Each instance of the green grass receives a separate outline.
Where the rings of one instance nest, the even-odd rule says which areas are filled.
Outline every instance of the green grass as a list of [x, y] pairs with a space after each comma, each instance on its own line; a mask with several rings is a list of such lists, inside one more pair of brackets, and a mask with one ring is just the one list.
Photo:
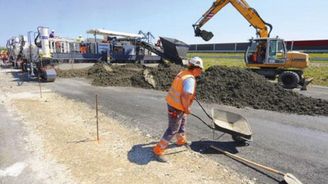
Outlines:
[[[211, 66], [216, 65], [232, 67], [240, 67], [244, 68], [245, 66], [245, 64], [242, 58], [243, 58], [244, 54], [240, 53], [188, 53], [187, 56], [189, 58], [196, 56], [198, 56], [202, 58], [204, 62], [204, 66], [206, 69]], [[227, 58], [232, 56], [241, 57], [240, 59], [236, 58]], [[214, 58], [217, 57], [219, 58]]]
[[328, 53], [309, 53], [311, 59], [313, 57], [322, 58], [328, 58]]
[[[187, 57], [190, 58], [196, 56], [198, 56], [202, 58], [204, 62], [204, 66], [206, 69], [211, 66], [216, 65], [226, 66], [231, 67], [238, 67], [245, 68], [244, 58], [243, 60], [244, 54], [242, 53], [188, 53]], [[328, 60], [311, 60], [311, 58], [328, 58], [328, 53], [322, 53], [324, 54], [318, 53], [311, 53], [310, 56], [311, 63], [309, 68], [305, 69], [304, 75], [307, 79], [312, 77], [314, 79], [312, 83], [312, 84], [324, 86], [328, 86]], [[228, 58], [232, 56], [235, 57], [241, 57], [239, 58]]]
[[309, 54], [310, 58], [310, 61], [313, 63], [328, 63], [328, 53], [311, 53]]
[[306, 77], [313, 77], [314, 79], [312, 83], [313, 84], [324, 86], [328, 86], [328, 62], [324, 63], [312, 63], [312, 65], [308, 68], [305, 70], [304, 75]]

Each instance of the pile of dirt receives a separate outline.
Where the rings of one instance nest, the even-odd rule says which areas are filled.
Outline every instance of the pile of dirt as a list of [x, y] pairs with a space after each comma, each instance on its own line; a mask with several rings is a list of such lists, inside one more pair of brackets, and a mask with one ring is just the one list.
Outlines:
[[88, 74], [88, 70], [86, 69], [78, 69], [64, 70], [58, 69], [56, 70], [57, 74], [58, 77], [67, 78], [82, 77], [86, 77]]
[[[202, 101], [209, 103], [216, 103], [238, 107], [251, 107], [255, 109], [261, 109], [282, 112], [293, 113], [307, 115], [323, 115], [328, 116], [328, 101], [306, 97], [295, 92], [286, 90], [277, 84], [270, 82], [263, 77], [253, 72], [244, 69], [218, 66], [213, 66], [206, 70], [202, 76], [198, 79], [197, 92], [197, 98]], [[79, 71], [77, 70], [71, 71], [72, 73], [66, 74], [66, 77], [76, 76], [81, 77], [87, 77], [93, 80], [92, 84], [100, 86], [129, 86], [167, 91], [169, 88], [175, 76], [183, 67], [173, 64], [161, 64], [157, 67], [146, 67], [138, 64], [116, 65], [110, 65], [98, 63], [88, 70]], [[58, 76], [64, 76], [63, 73]]]
[[324, 100], [307, 97], [298, 93], [284, 89], [278, 84], [270, 82], [263, 77], [253, 72], [244, 69], [227, 67], [213, 66], [206, 71], [198, 81], [197, 92], [197, 97], [204, 102], [212, 103], [216, 103], [234, 106], [237, 107], [251, 107], [255, 109], [262, 109], [274, 111], [300, 114], [307, 115], [328, 115], [328, 102]]
[[88, 77], [92, 79], [93, 79], [92, 85], [103, 86], [134, 86], [132, 80], [130, 79], [136, 76], [141, 75], [142, 75], [143, 67], [142, 65], [134, 64], [128, 64], [123, 66], [121, 65], [114, 65], [100, 64], [98, 63], [88, 70]]
[[175, 77], [183, 67], [178, 65], [173, 64], [169, 64], [163, 63], [164, 64], [160, 64], [158, 67], [150, 69], [150, 75], [153, 76], [154, 81], [155, 79], [156, 85], [152, 88], [159, 90], [163, 90], [167, 91], [170, 87], [172, 83], [172, 82]]

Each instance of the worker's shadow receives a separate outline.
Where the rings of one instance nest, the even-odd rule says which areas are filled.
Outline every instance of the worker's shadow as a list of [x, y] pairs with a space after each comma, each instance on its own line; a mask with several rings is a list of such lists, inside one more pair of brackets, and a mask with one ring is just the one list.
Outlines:
[[[150, 142], [152, 143], [140, 144], [134, 145], [128, 153], [128, 160], [133, 163], [140, 165], [146, 165], [150, 162], [153, 161], [157, 161], [153, 154], [152, 150], [153, 148], [158, 142]], [[167, 149], [173, 148], [176, 147], [174, 144], [170, 144]], [[173, 152], [175, 153], [171, 153], [171, 154], [175, 154], [180, 152]]]
[[17, 82], [18, 87], [19, 86], [23, 85], [24, 82], [28, 81], [27, 75], [20, 71], [11, 71], [7, 73], [11, 73], [14, 78], [13, 81]]
[[13, 71], [9, 72], [6, 73], [10, 73], [14, 78], [13, 81], [17, 82], [18, 87], [19, 86], [21, 86], [25, 83], [23, 82], [38, 82], [35, 76], [34, 78], [33, 78], [28, 75], [27, 72], [17, 71]]
[[225, 142], [221, 141], [203, 140], [199, 140], [201, 141], [196, 141], [192, 142], [190, 146], [193, 151], [198, 152], [202, 154], [218, 154], [218, 150], [217, 152], [216, 150], [211, 148], [210, 146], [214, 146], [224, 150], [228, 151], [233, 154], [238, 153], [238, 147], [248, 146], [248, 144], [240, 143], [238, 143], [234, 141]]
[[[0, 64], [0, 67], [3, 69], [9, 69], [13, 66], [12, 65], [4, 64]], [[1, 62], [0, 61], [0, 63], [1, 63]]]
[[145, 144], [140, 144], [134, 145], [128, 153], [128, 160], [133, 163], [135, 163], [139, 165], [147, 165], [149, 162], [154, 160], [152, 150], [153, 146], [157, 143], [156, 142], [153, 142]]

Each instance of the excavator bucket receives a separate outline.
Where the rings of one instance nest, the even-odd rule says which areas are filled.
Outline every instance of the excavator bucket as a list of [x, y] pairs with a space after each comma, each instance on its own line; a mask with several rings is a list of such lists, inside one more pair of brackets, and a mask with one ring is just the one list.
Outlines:
[[200, 35], [200, 36], [204, 41], [208, 41], [211, 40], [214, 35], [213, 33], [205, 30], [201, 30]]
[[205, 41], [209, 41], [214, 35], [213, 33], [205, 30], [201, 30], [200, 28], [195, 28], [195, 36], [200, 37]]
[[163, 49], [163, 53], [162, 56], [166, 59], [177, 64], [183, 65], [183, 59], [186, 59], [186, 56], [189, 49], [189, 45], [179, 40], [171, 38], [164, 37], [160, 37]]

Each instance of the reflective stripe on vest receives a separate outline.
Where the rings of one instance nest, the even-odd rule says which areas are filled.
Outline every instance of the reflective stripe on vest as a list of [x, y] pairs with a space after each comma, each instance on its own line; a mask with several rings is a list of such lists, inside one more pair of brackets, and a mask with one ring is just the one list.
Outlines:
[[190, 71], [186, 70], [184, 71], [182, 71], [177, 75], [172, 83], [171, 87], [166, 97], [166, 100], [168, 104], [176, 109], [183, 111], [184, 109], [181, 100], [181, 95], [183, 91], [183, 81], [186, 79], [191, 77], [194, 78]]

